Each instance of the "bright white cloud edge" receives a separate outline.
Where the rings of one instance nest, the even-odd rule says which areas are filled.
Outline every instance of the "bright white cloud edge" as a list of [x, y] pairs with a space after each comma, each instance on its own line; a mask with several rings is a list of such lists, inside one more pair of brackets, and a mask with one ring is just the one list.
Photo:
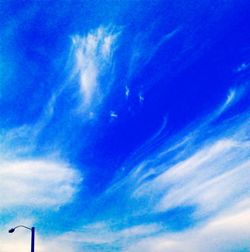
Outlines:
[[41, 159], [37, 160], [33, 159], [27, 160], [2, 160], [0, 169], [1, 181], [0, 188], [1, 196], [0, 209], [7, 209], [5, 208], [20, 206], [36, 208], [50, 208], [59, 207], [71, 201], [76, 193], [82, 179], [80, 173], [68, 164], [61, 161], [54, 161]]

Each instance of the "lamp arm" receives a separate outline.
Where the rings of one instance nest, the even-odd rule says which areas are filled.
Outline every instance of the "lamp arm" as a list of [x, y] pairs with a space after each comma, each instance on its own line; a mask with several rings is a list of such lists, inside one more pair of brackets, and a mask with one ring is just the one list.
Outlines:
[[26, 226], [22, 225], [19, 225], [15, 227], [12, 229], [17, 229], [17, 228], [21, 227], [31, 230], [33, 229]]

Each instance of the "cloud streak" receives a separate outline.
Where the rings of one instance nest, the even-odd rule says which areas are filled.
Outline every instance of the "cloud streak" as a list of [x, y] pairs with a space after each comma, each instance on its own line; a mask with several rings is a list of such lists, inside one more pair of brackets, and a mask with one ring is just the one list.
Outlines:
[[250, 219], [250, 209], [249, 200], [243, 200], [235, 206], [231, 211], [226, 211], [208, 221], [208, 222], [197, 227], [180, 233], [175, 233], [167, 232], [148, 239], [142, 239], [122, 250], [131, 252], [138, 251], [153, 252], [151, 251], [160, 252], [169, 250], [175, 252], [182, 252], [184, 247], [186, 251], [191, 251], [196, 252], [203, 251], [207, 252], [212, 251], [218, 252], [227, 251], [248, 251], [250, 248], [250, 244], [249, 239], [250, 229], [248, 224]]
[[[149, 64], [152, 59], [157, 53], [161, 47], [171, 40], [173, 38], [180, 32], [181, 28], [177, 27], [168, 33], [162, 36], [156, 44], [150, 44], [148, 40], [149, 40], [148, 36], [150, 36], [152, 32], [155, 27], [153, 26], [151, 31], [147, 33], [140, 33], [137, 35], [133, 44], [131, 59], [130, 60], [129, 71], [128, 75], [131, 79], [133, 75], [138, 74], [138, 72], [142, 70], [147, 64]], [[147, 47], [144, 46], [148, 43]], [[144, 52], [147, 51], [147, 53]]]
[[[161, 140], [161, 144], [155, 146], [154, 150], [140, 163], [134, 164], [134, 168], [126, 175], [117, 179], [105, 193], [103, 197], [107, 199], [121, 199], [123, 208], [119, 210], [119, 205], [117, 211], [123, 211], [124, 219], [136, 219], [141, 216], [146, 224], [150, 219], [150, 223], [158, 224], [162, 222], [154, 221], [155, 216], [163, 214], [167, 216], [165, 220], [166, 229], [147, 238], [139, 238], [129, 244], [125, 244], [124, 251], [146, 251], [150, 252], [171, 250], [176, 252], [183, 251], [183, 246], [189, 251], [217, 251], [234, 251], [242, 245], [242, 249], [249, 248], [249, 236], [250, 230], [244, 222], [244, 215], [247, 219], [249, 215], [249, 206], [250, 187], [248, 181], [250, 174], [250, 143], [248, 134], [250, 130], [249, 109], [239, 116], [216, 123], [220, 117], [234, 105], [245, 94], [242, 89], [230, 91], [225, 102], [216, 110], [208, 116], [192, 125], [172, 139]], [[178, 217], [184, 219], [192, 218], [192, 225], [185, 227], [183, 231], [175, 232], [168, 224], [168, 217], [171, 222], [171, 216], [167, 213], [188, 208], [193, 210], [188, 213], [183, 212], [184, 216]], [[214, 242], [208, 237], [213, 237]]]
[[[165, 163], [165, 157], [169, 154], [164, 147], [156, 154], [137, 166], [126, 179], [127, 183], [132, 185], [132, 199], [144, 199], [149, 198], [153, 201], [148, 206], [153, 212], [165, 211], [182, 206], [195, 205], [199, 214], [207, 214], [213, 211], [219, 210], [229, 202], [237, 200], [239, 195], [243, 195], [248, 192], [249, 186], [245, 178], [249, 176], [249, 166], [250, 144], [245, 135], [249, 129], [248, 120], [242, 119], [243, 121], [237, 125], [237, 131], [235, 124], [231, 122], [231, 130], [228, 130], [227, 124], [212, 135], [210, 139], [204, 139], [198, 145], [194, 144], [194, 149], [190, 151], [190, 147], [186, 141], [186, 148], [182, 149], [178, 148], [172, 152], [172, 162]], [[200, 129], [199, 133], [194, 130], [193, 139], [188, 141], [195, 142], [195, 138], [201, 140], [200, 137], [204, 130], [208, 131], [211, 130], [207, 126]], [[223, 127], [227, 127], [227, 133], [223, 135], [222, 132], [225, 128]]]
[[[99, 28], [90, 32], [85, 36], [76, 35], [72, 36], [72, 49], [74, 60], [74, 64], [73, 73], [72, 77], [78, 79], [80, 91], [82, 98], [82, 110], [90, 109], [92, 105], [100, 104], [103, 99], [108, 92], [112, 81], [110, 72], [112, 72], [113, 62], [113, 55], [115, 51], [116, 47], [117, 39], [119, 34], [112, 29], [103, 27], [99, 27]], [[109, 77], [106, 81], [105, 86], [100, 84], [100, 79], [104, 77], [108, 70], [109, 72]]]
[[0, 204], [0, 208], [4, 209], [15, 206], [38, 208], [56, 208], [70, 202], [73, 198], [81, 181], [80, 174], [73, 169], [66, 163], [41, 159], [41, 160], [30, 159], [30, 160], [3, 161], [2, 159], [0, 172], [2, 180], [0, 187], [1, 197], [2, 199]]

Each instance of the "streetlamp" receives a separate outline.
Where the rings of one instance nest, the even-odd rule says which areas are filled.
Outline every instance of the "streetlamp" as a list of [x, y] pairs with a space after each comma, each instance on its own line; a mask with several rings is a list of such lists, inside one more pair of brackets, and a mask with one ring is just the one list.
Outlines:
[[16, 229], [20, 227], [22, 227], [30, 230], [31, 232], [31, 252], [32, 252], [36, 251], [34, 250], [35, 246], [35, 227], [32, 227], [30, 228], [23, 225], [19, 225], [15, 227], [10, 229], [9, 232], [9, 233], [13, 233], [15, 230]]

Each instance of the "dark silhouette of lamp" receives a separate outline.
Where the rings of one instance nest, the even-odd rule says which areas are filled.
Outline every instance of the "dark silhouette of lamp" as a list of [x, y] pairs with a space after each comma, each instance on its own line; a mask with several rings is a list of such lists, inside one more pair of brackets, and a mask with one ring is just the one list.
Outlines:
[[11, 233], [15, 233], [14, 232], [17, 228], [22, 227], [30, 230], [31, 232], [31, 252], [32, 252], [36, 251], [34, 250], [35, 246], [35, 227], [32, 227], [30, 228], [23, 225], [19, 225], [15, 227], [8, 230], [10, 231], [7, 232]]

